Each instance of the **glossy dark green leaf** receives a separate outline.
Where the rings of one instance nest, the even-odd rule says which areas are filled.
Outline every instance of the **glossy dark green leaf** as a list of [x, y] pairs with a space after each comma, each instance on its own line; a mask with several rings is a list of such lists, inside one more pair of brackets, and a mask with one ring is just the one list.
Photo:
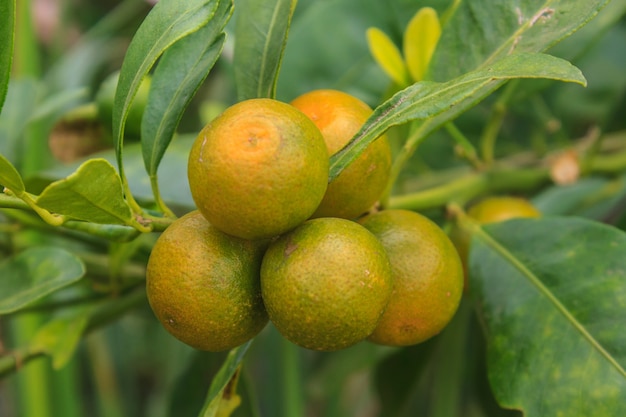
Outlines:
[[0, 263], [0, 314], [5, 314], [13, 312], [57, 290], [73, 283], [81, 279], [85, 272], [84, 264], [77, 257], [63, 249], [51, 247], [32, 247]]
[[114, 102], [112, 124], [118, 167], [123, 178], [124, 174], [122, 159], [123, 135], [126, 118], [133, 100], [144, 78], [157, 60], [168, 48], [181, 39], [198, 30], [205, 25], [212, 17], [218, 6], [218, 0], [190, 0], [184, 1], [164, 0], [158, 2], [148, 15], [135, 34], [128, 48], [121, 69]]
[[275, 98], [277, 81], [293, 12], [296, 4], [296, 0], [272, 0], [268, 1], [242, 0], [237, 3], [235, 34], [234, 65], [234, 73], [238, 99], [242, 100], [254, 98]]
[[45, 188], [36, 201], [37, 205], [53, 213], [63, 215], [74, 219], [87, 221], [95, 223], [129, 225], [134, 224], [134, 219], [130, 208], [124, 198], [120, 179], [114, 167], [106, 160], [99, 158], [94, 158], [85, 162], [73, 173], [66, 178], [56, 181]]
[[198, 417], [214, 417], [219, 416], [220, 404], [223, 400], [223, 393], [225, 389], [240, 368], [243, 359], [252, 341], [249, 341], [244, 344], [231, 350], [211, 383], [203, 408]]
[[14, 27], [15, 23], [15, 0], [5, 0], [0, 2], [0, 45], [3, 45], [0, 49], [0, 111], [1, 111], [6, 97], [11, 70], [13, 53]]
[[438, 46], [431, 64], [431, 73], [436, 80], [449, 80], [470, 71], [492, 65], [500, 59], [512, 53], [531, 53], [544, 51], [572, 33], [594, 17], [609, 1], [605, 0], [535, 0], [520, 2], [504, 2], [492, 3], [481, 0], [467, 0], [462, 2], [444, 29]]
[[376, 108], [373, 113], [361, 129], [342, 150], [331, 157], [330, 172], [330, 180], [336, 178], [342, 170], [354, 160], [377, 138], [392, 126], [399, 125], [414, 120], [423, 120], [436, 117], [433, 127], [441, 125], [476, 104], [499, 86], [505, 81], [516, 78], [544, 78], [569, 82], [575, 82], [585, 86], [586, 82], [580, 71], [567, 61], [546, 54], [515, 54], [507, 56], [484, 69], [473, 71], [445, 83], [427, 82], [419, 82], [399, 92]]
[[191, 34], [172, 45], [162, 56], [152, 77], [149, 100], [144, 113], [141, 126], [142, 133], [141, 138], [144, 163], [150, 176], [155, 176], [159, 165], [166, 150], [170, 143], [184, 111], [220, 55], [224, 42], [223, 30], [232, 13], [232, 0], [224, 0], [219, 2], [218, 8], [210, 22], [196, 32]]
[[6, 187], [12, 192], [18, 196], [25, 192], [25, 186], [21, 177], [19, 173], [10, 161], [1, 154], [0, 155], [0, 186]]
[[470, 283], [472, 292], [477, 298], [486, 332], [488, 348], [488, 376], [496, 398], [503, 407], [523, 410], [526, 417], [562, 416], [617, 416], [626, 414], [626, 334], [623, 330], [626, 314], [626, 234], [612, 227], [579, 218], [548, 217], [541, 219], [521, 219], [485, 226], [483, 230], [477, 228], [472, 241], [470, 260]]

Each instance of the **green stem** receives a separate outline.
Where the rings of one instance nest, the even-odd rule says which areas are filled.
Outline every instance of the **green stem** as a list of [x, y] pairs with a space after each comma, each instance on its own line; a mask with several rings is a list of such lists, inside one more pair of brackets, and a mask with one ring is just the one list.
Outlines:
[[8, 354], [0, 356], [0, 378], [2, 378], [17, 370], [21, 369], [23, 365], [31, 361], [44, 355], [44, 352], [40, 350], [33, 350], [27, 347], [27, 348], [13, 350]]
[[71, 417], [79, 417], [83, 415], [83, 397], [75, 394], [81, 391], [80, 376], [80, 370], [76, 358], [75, 358], [62, 368], [54, 371], [53, 376], [53, 382], [52, 387], [54, 398], [53, 397], [54, 410], [53, 414], [56, 416]]
[[[18, 397], [17, 407], [22, 417], [47, 417], [52, 415], [51, 392], [49, 382], [49, 366], [47, 361], [37, 361], [22, 370], [16, 377]], [[33, 25], [30, 0], [16, 0], [16, 16], [15, 39], [12, 73], [14, 78], [27, 77], [39, 78], [41, 74], [41, 62], [38, 45]], [[37, 151], [44, 148], [46, 138], [40, 124], [35, 123], [29, 126], [24, 132], [20, 142], [20, 165], [22, 175], [27, 176], [41, 169], [45, 162], [45, 152]], [[36, 314], [29, 314], [12, 320], [8, 329], [14, 344], [18, 346], [27, 345], [39, 328], [43, 320], [43, 316]], [[15, 367], [23, 365], [27, 362], [41, 355], [41, 353], [27, 350], [17, 352], [18, 356], [14, 355], [7, 361], [2, 362]], [[38, 243], [40, 237], [36, 235], [26, 237], [34, 244]], [[4, 373], [0, 366], [0, 376]]]
[[429, 131], [428, 128], [423, 128], [428, 125], [428, 123], [414, 122], [415, 124], [420, 123], [418, 127], [414, 129], [405, 142], [404, 146], [400, 150], [393, 162], [389, 178], [386, 189], [381, 200], [382, 205], [386, 207], [393, 190], [393, 187], [396, 183], [402, 170], [419, 145], [426, 137]]
[[549, 179], [549, 173], [547, 169], [539, 168], [530, 168], [528, 169], [494, 169], [466, 176], [439, 186], [409, 194], [391, 197], [388, 207], [416, 210], [421, 210], [429, 208], [444, 206], [451, 202], [463, 204], [482, 194], [506, 191], [530, 191], [546, 183]]
[[88, 337], [85, 341], [92, 369], [97, 401], [97, 406], [99, 410], [99, 415], [113, 417], [121, 417], [125, 415], [120, 398], [120, 389], [117, 376], [115, 372], [115, 367], [104, 336], [101, 332], [96, 332]]
[[502, 126], [507, 110], [507, 105], [513, 93], [519, 84], [519, 80], [514, 80], [509, 82], [493, 106], [491, 114], [481, 136], [480, 143], [482, 158], [485, 163], [489, 165], [494, 162], [495, 148], [496, 140]]
[[176, 216], [169, 208], [163, 200], [160, 192], [160, 188], [158, 182], [158, 178], [156, 174], [150, 176], [150, 181], [153, 194], [154, 198], [155, 198], [155, 202], [160, 211], [167, 217], [172, 218], [176, 218]]
[[[506, 161], [502, 161], [486, 170], [472, 173], [449, 180], [449, 173], [442, 171], [436, 174], [447, 180], [439, 182], [430, 177], [430, 183], [440, 184], [402, 195], [392, 196], [388, 201], [387, 207], [420, 210], [444, 206], [451, 202], [463, 204], [474, 198], [484, 194], [504, 192], [527, 192], [537, 189], [550, 181], [548, 168], [538, 167], [540, 160], [523, 158], [519, 155]], [[588, 168], [586, 174], [596, 174], [613, 175], [626, 170], [626, 150], [623, 145], [623, 136], [619, 134], [606, 137], [602, 142], [602, 147], [605, 153], [595, 155], [588, 163]], [[532, 163], [537, 166], [525, 167]]]
[[604, 136], [600, 134], [600, 128], [594, 127], [586, 134], [586, 139], [590, 141], [591, 145], [584, 155], [580, 163], [580, 167], [581, 173], [585, 174], [588, 173], [593, 165], [594, 160], [600, 153]]
[[15, 76], [31, 76], [38, 77], [41, 72], [41, 61], [34, 29], [31, 11], [31, 0], [17, 0], [16, 5], [16, 14], [15, 41], [13, 63], [12, 71]]
[[[89, 318], [85, 333], [89, 333], [106, 325], [122, 316], [131, 310], [146, 302], [146, 294], [144, 289], [140, 288], [120, 297], [112, 298], [105, 301], [93, 312]], [[3, 377], [21, 368], [29, 362], [45, 354], [45, 352], [39, 349], [33, 350], [29, 345], [30, 337], [26, 340], [23, 340], [20, 347], [0, 357], [0, 377]], [[35, 386], [34, 390], [38, 390], [43, 385], [42, 380], [29, 380], [38, 382], [30, 384]], [[41, 412], [41, 414], [28, 414], [35, 416], [48, 416], [47, 412]], [[40, 404], [47, 404], [43, 400]]]
[[470, 162], [473, 167], [480, 169], [483, 165], [478, 156], [476, 149], [466, 136], [459, 130], [453, 122], [447, 122], [444, 126], [449, 135], [453, 138], [461, 150], [461, 155]]
[[[48, 383], [49, 371], [49, 361], [39, 360], [32, 363], [27, 363], [41, 355], [36, 351], [27, 350], [20, 352], [14, 353], [11, 358], [13, 362], [9, 361], [8, 365], [18, 366], [21, 368], [15, 379], [17, 385], [18, 399], [18, 408], [22, 417], [51, 417], [51, 388]], [[12, 341], [17, 345], [27, 345], [42, 324], [42, 316], [37, 314], [30, 314], [18, 317], [11, 321], [10, 332]], [[0, 367], [0, 376], [5, 372]]]
[[282, 376], [284, 393], [282, 397], [284, 401], [283, 404], [283, 413], [284, 417], [299, 416], [305, 415], [302, 394], [302, 384], [300, 370], [300, 362], [298, 352], [298, 348], [293, 344], [285, 339], [281, 341], [282, 347]]

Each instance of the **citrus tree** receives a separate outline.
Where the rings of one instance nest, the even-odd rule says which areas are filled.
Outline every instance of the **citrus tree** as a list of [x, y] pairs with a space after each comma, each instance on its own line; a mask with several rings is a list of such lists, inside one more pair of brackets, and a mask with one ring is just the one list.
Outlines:
[[[626, 413], [626, 72], [626, 0], [556, 0], [501, 2], [478, 0], [359, 1], [223, 0], [84, 2], [78, 7], [62, 1], [52, 24], [36, 12], [43, 2], [0, 0], [0, 415], [33, 416], [515, 416], [620, 416]], [[267, 164], [259, 150], [264, 142], [280, 150], [281, 159]], [[352, 127], [331, 127], [324, 120], [334, 114]], [[331, 107], [323, 107], [319, 91], [332, 91]], [[284, 137], [306, 140], [284, 148]]]

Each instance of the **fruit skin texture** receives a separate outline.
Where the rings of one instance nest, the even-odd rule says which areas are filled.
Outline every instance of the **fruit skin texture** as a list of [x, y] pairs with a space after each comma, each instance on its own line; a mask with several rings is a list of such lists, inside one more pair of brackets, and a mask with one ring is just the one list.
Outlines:
[[[388, 182], [391, 164], [391, 149], [387, 136], [383, 134], [375, 141], [329, 185], [323, 200], [312, 217], [337, 217], [352, 219], [368, 211], [380, 197]], [[368, 105], [357, 98], [341, 91], [325, 89], [311, 91], [296, 98], [291, 103], [309, 117], [319, 127], [331, 156], [341, 150], [360, 129], [373, 111]]]
[[307, 117], [289, 104], [270, 99], [251, 99], [232, 105], [201, 131], [191, 149], [188, 164], [188, 175], [191, 194], [198, 208], [211, 224], [228, 234], [250, 240], [274, 237], [295, 227], [310, 217], [320, 203], [327, 187], [329, 166], [328, 155], [321, 133]]
[[439, 333], [449, 322], [457, 311], [463, 291], [463, 272], [460, 259], [451, 241], [439, 226], [423, 215], [407, 210], [387, 210], [365, 216], [359, 222], [378, 238], [385, 249], [391, 264], [394, 289], [386, 310], [377, 327], [368, 340], [378, 344], [397, 346], [406, 346], [420, 343]]
[[266, 243], [246, 241], [225, 234], [210, 225], [197, 210], [178, 219], [161, 234], [153, 248], [147, 265], [146, 288], [149, 302], [155, 314], [166, 330], [183, 342], [197, 349], [211, 351], [224, 351], [243, 344], [261, 331], [269, 320], [261, 298], [259, 278], [260, 266]]
[[391, 273], [389, 262], [382, 246], [372, 234], [358, 224], [348, 220], [336, 218], [321, 218], [308, 221], [271, 244], [264, 257], [261, 270], [261, 285], [263, 297], [270, 319], [282, 335], [293, 343], [312, 350], [331, 351], [342, 349], [364, 340], [375, 328], [385, 308], [392, 290]]
[[485, 224], [503, 221], [514, 218], [533, 218], [540, 217], [541, 213], [526, 199], [515, 197], [502, 196], [498, 197], [494, 196], [482, 200], [469, 208], [468, 215], [480, 223]]

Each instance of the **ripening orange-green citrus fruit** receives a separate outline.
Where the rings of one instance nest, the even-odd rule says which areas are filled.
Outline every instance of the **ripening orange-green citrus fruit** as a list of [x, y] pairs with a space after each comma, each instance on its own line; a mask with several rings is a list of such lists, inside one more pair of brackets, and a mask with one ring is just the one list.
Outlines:
[[291, 105], [270, 99], [250, 99], [231, 106], [204, 128], [199, 134], [191, 149], [188, 164], [188, 176], [191, 193], [197, 207], [212, 225], [226, 233], [245, 239], [262, 239], [277, 236], [295, 227], [311, 216], [321, 201], [327, 188], [329, 163], [327, 150], [319, 129], [301, 112]]
[[469, 209], [467, 213], [470, 217], [482, 224], [486, 224], [490, 223], [499, 222], [514, 218], [533, 218], [540, 217], [541, 213], [531, 202], [524, 198], [507, 196], [493, 196], [484, 199], [473, 205]]
[[[386, 187], [390, 175], [391, 159], [391, 149], [387, 136], [383, 135], [375, 141], [329, 185], [324, 198], [312, 217], [338, 217], [352, 219], [368, 211], [378, 200]], [[331, 156], [341, 150], [360, 129], [373, 111], [367, 104], [352, 95], [332, 89], [324, 89], [308, 92], [298, 97], [290, 103], [309, 117], [319, 127]]]
[[407, 210], [386, 210], [371, 214], [360, 219], [360, 223], [380, 240], [388, 256], [392, 268], [393, 292], [386, 309], [377, 327], [368, 339], [375, 343], [394, 346], [406, 346], [420, 343], [439, 333], [452, 319], [458, 308], [463, 290], [463, 271], [460, 259], [453, 244], [443, 230], [435, 223], [423, 215]]
[[209, 351], [223, 351], [239, 346], [252, 338], [262, 330], [268, 321], [260, 290], [260, 267], [266, 244], [262, 241], [247, 241], [225, 234], [209, 224], [197, 210], [176, 220], [160, 235], [152, 250], [147, 266], [146, 287], [149, 303], [156, 316], [168, 332], [183, 342], [197, 349]]
[[284, 235], [270, 245], [263, 259], [261, 271], [261, 286], [264, 302], [271, 321], [282, 335], [291, 342], [311, 350], [330, 351], [342, 349], [364, 340], [375, 328], [387, 304], [392, 290], [390, 264], [381, 243], [367, 230], [355, 222], [338, 218], [321, 218], [310, 220]]

